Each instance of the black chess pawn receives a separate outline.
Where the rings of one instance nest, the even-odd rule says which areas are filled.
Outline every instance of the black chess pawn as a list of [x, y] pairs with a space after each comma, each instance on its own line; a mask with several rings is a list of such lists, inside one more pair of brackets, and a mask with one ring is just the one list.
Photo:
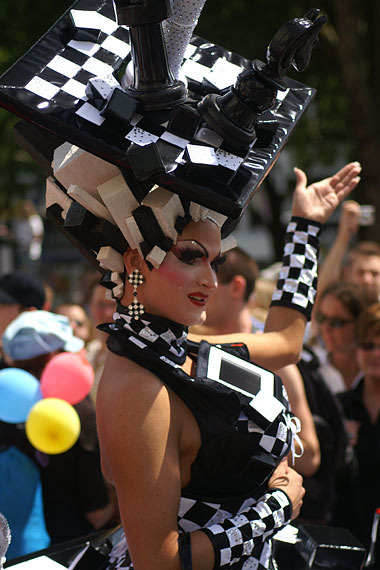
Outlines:
[[117, 12], [118, 23], [129, 27], [131, 42], [131, 49], [134, 71], [132, 83], [126, 90], [132, 97], [138, 100], [143, 110], [156, 110], [166, 108], [170, 108], [183, 102], [186, 97], [186, 87], [182, 82], [174, 79], [169, 65], [162, 27], [162, 22], [170, 16], [170, 8], [168, 0], [114, 0]]

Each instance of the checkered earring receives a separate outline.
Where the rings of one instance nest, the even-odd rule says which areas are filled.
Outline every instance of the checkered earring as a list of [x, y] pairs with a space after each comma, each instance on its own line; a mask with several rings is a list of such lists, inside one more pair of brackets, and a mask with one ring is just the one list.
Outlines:
[[144, 313], [145, 309], [143, 305], [138, 301], [137, 296], [137, 287], [144, 283], [145, 279], [138, 269], [135, 269], [130, 275], [129, 273], [128, 279], [129, 283], [133, 286], [133, 294], [134, 298], [131, 304], [127, 307], [127, 311], [130, 316], [137, 320]]

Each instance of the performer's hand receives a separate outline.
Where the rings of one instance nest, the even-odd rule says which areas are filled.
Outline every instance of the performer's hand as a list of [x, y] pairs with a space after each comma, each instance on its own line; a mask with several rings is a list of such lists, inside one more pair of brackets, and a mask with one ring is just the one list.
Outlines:
[[353, 162], [348, 164], [331, 177], [324, 179], [307, 187], [307, 178], [305, 172], [298, 168], [293, 168], [296, 175], [296, 186], [293, 198], [292, 211], [292, 215], [306, 218], [323, 223], [327, 220], [337, 207], [357, 185], [360, 180], [361, 165], [357, 162]]
[[269, 489], [274, 488], [282, 489], [288, 496], [292, 503], [292, 514], [291, 519], [294, 520], [299, 514], [302, 504], [305, 491], [302, 485], [303, 477], [288, 465], [287, 460], [280, 463], [274, 471], [269, 481], [268, 485]]

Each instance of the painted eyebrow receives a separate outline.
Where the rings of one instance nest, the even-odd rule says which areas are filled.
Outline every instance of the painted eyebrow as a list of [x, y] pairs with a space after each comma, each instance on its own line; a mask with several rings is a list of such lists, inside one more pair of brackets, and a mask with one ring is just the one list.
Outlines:
[[196, 240], [190, 239], [186, 240], [179, 240], [176, 245], [181, 245], [179, 244], [189, 242], [191, 243], [196, 244], [203, 250], [206, 257], [207, 259], [209, 256], [209, 255], [205, 247], [201, 243]]

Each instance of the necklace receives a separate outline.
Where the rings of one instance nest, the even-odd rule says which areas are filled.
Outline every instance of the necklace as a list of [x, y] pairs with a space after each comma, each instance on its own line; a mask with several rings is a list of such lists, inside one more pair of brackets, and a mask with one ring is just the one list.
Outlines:
[[184, 364], [187, 352], [187, 327], [161, 317], [154, 315], [145, 312], [138, 320], [128, 315], [126, 307], [118, 304], [117, 309], [113, 316], [114, 323], [100, 325], [100, 329], [111, 334], [116, 331], [122, 335], [123, 342], [127, 344], [132, 352], [136, 352], [142, 356], [154, 353], [159, 357], [161, 361], [174, 367], [180, 366]]

